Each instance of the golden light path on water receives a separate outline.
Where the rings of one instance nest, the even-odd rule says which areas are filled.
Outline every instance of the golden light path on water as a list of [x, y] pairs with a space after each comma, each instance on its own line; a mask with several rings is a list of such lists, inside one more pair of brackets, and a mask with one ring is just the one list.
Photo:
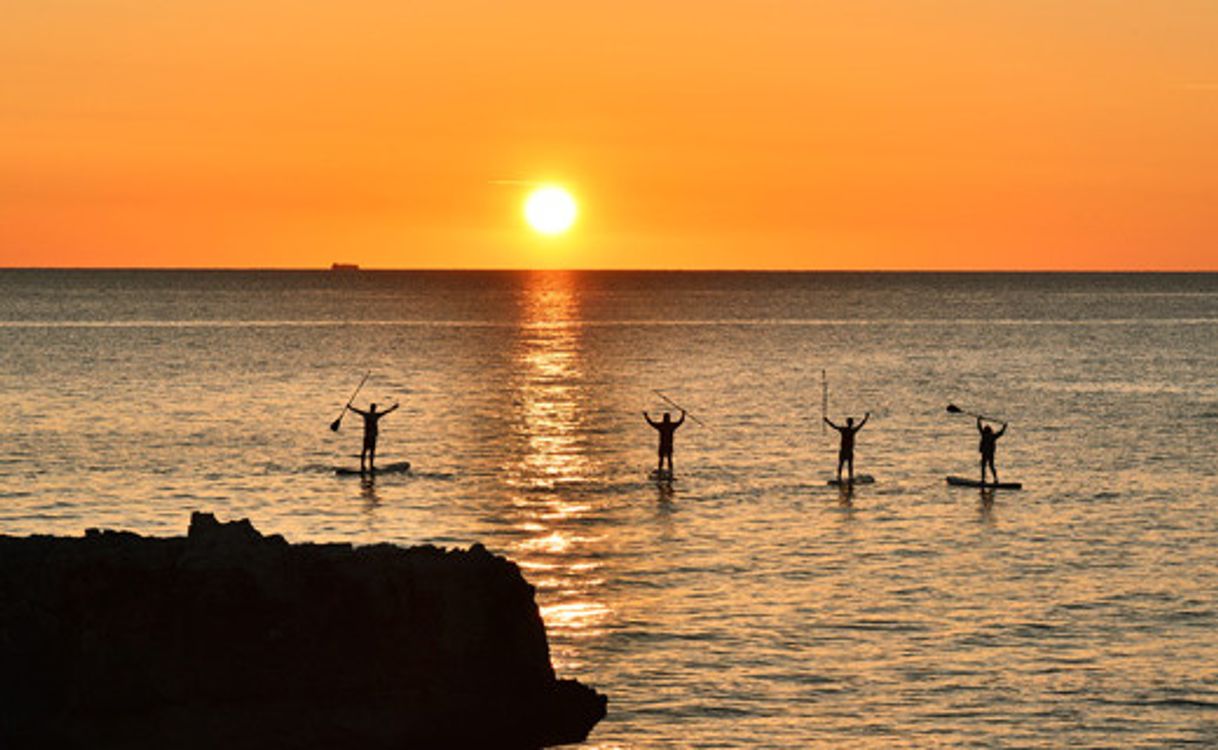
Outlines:
[[517, 491], [513, 503], [518, 530], [524, 534], [510, 554], [540, 592], [541, 613], [551, 634], [561, 633], [562, 638], [551, 638], [552, 658], [559, 673], [579, 665], [576, 651], [558, 645], [600, 635], [612, 612], [603, 595], [596, 550], [604, 541], [603, 535], [584, 521], [594, 508], [588, 503], [574, 500], [562, 489], [598, 473], [584, 440], [589, 398], [584, 392], [585, 372], [581, 356], [582, 332], [578, 299], [572, 278], [567, 273], [533, 273], [524, 287], [519, 338], [514, 353], [516, 363], [513, 402], [517, 409], [517, 429], [524, 439], [525, 452], [517, 470], [510, 473], [510, 485]]

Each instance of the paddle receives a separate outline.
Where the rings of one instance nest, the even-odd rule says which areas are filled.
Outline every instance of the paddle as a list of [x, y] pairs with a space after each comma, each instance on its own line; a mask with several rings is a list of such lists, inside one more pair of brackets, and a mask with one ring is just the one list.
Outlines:
[[356, 396], [362, 388], [370, 375], [370, 369], [365, 375], [336, 419], [330, 425], [330, 430], [337, 432], [340, 427], [342, 419]]
[[693, 414], [689, 412], [672, 400], [659, 390], [653, 389], [653, 392], [670, 405], [684, 413], [700, 426], [707, 427], [704, 423]]
[[827, 373], [826, 369], [822, 369], [822, 418], [821, 423], [822, 435], [826, 434], [826, 422], [828, 406], [828, 394]]
[[951, 414], [964, 414], [968, 416], [993, 422], [1000, 422], [1003, 420], [999, 420], [976, 413], [964, 410], [955, 405], [949, 403], [946, 410]]

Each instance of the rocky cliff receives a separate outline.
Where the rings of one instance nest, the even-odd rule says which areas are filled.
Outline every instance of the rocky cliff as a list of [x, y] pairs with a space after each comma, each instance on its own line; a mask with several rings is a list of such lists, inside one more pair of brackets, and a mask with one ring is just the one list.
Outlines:
[[0, 747], [247, 748], [344, 748], [471, 747], [530, 748], [581, 741], [605, 712], [606, 698], [577, 682], [555, 679], [533, 590], [514, 564], [476, 545], [467, 551], [420, 547], [289, 544], [280, 536], [263, 536], [246, 521], [219, 523], [211, 514], [194, 514], [187, 538], [148, 538], [127, 532], [90, 531], [82, 538], [0, 536]]

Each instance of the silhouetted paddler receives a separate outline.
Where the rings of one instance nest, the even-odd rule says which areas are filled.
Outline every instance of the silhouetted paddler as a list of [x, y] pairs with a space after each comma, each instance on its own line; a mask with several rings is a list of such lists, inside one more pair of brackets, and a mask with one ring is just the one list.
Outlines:
[[994, 462], [997, 441], [1005, 433], [1007, 425], [1004, 421], [1000, 430], [996, 432], [988, 425], [983, 424], [983, 417], [977, 417], [977, 426], [980, 433], [980, 440], [979, 449], [981, 456], [980, 464], [981, 472], [981, 483], [985, 484], [986, 469], [987, 463], [993, 476], [993, 481], [996, 485], [999, 481]]
[[687, 413], [682, 409], [680, 419], [673, 423], [669, 412], [664, 413], [662, 419], [658, 422], [651, 419], [645, 410], [643, 415], [648, 423], [659, 432], [658, 462], [657, 475], [661, 477], [664, 473], [664, 464], [666, 459], [668, 464], [668, 477], [673, 476], [673, 457], [674, 433], [683, 423]]
[[855, 435], [868, 421], [870, 413], [866, 412], [862, 421], [856, 427], [852, 417], [847, 417], [845, 426], [840, 426], [834, 423], [826, 417], [822, 418], [828, 425], [839, 432], [841, 437], [839, 450], [839, 454], [836, 475], [840, 484], [843, 464], [848, 466], [848, 479], [852, 484], [854, 480], [854, 455]]
[[[364, 436], [360, 459], [361, 463], [360, 468], [361, 473], [368, 471], [375, 471], [374, 465], [380, 418], [399, 408], [399, 404], [395, 403], [392, 407], [382, 412], [377, 412], [377, 404], [371, 403], [368, 411], [364, 411], [348, 405], [349, 410], [360, 415], [364, 421]], [[367, 469], [365, 469], [365, 458], [367, 458]]]

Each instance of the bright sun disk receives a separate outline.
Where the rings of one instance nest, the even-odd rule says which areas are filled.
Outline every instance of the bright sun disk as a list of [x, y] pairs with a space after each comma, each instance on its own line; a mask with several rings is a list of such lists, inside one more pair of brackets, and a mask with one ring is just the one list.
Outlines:
[[543, 234], [554, 235], [564, 232], [570, 228], [575, 221], [578, 211], [577, 205], [573, 197], [564, 188], [553, 186], [543, 186], [531, 192], [525, 202], [524, 211], [526, 220], [533, 229]]

